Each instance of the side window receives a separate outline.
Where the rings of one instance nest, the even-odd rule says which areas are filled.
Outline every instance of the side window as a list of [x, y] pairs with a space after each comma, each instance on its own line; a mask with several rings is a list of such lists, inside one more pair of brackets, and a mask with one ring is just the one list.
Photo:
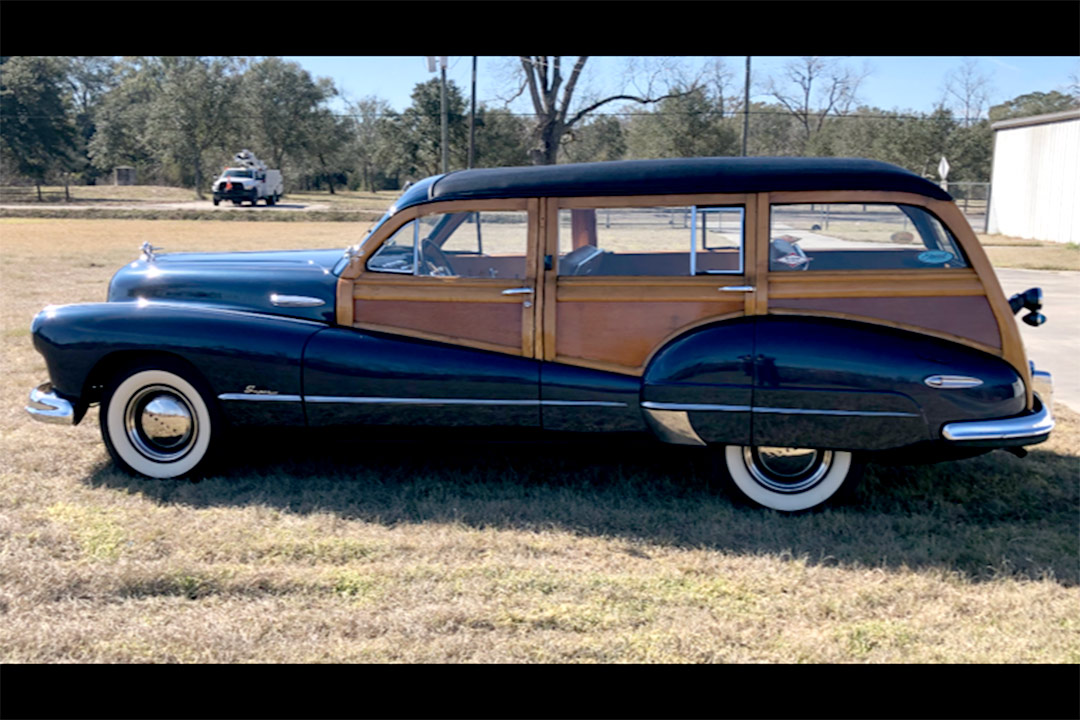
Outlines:
[[414, 247], [417, 224], [415, 220], [402, 226], [391, 237], [387, 239], [379, 249], [367, 262], [367, 269], [373, 271], [414, 275], [415, 265], [415, 258]]
[[559, 213], [559, 254], [558, 275], [566, 276], [683, 276], [698, 274], [738, 274], [743, 272], [744, 208], [735, 206], [713, 207], [690, 206], [686, 207], [609, 208], [562, 209]]
[[441, 213], [423, 216], [399, 228], [368, 261], [368, 270], [434, 277], [503, 278], [519, 279], [526, 277], [526, 257], [528, 238], [528, 214], [523, 211]]
[[882, 270], [968, 267], [958, 243], [938, 219], [922, 208], [910, 205], [845, 203], [833, 204], [774, 205], [771, 209], [770, 242], [770, 271], [793, 271]]

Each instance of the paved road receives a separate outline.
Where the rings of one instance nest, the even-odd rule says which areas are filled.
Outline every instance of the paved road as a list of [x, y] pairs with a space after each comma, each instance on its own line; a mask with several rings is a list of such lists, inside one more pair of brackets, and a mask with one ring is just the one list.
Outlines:
[[1080, 272], [997, 269], [997, 275], [1007, 297], [1032, 287], [1041, 287], [1044, 295], [1044, 313], [1048, 321], [1036, 329], [1018, 320], [1026, 313], [1022, 311], [1017, 317], [1029, 359], [1035, 362], [1036, 368], [1052, 372], [1055, 389], [1055, 402], [1067, 404], [1072, 410], [1080, 412]]
[[248, 202], [236, 207], [230, 202], [224, 202], [215, 207], [211, 200], [198, 201], [165, 202], [142, 202], [138, 203], [108, 202], [60, 204], [44, 204], [32, 203], [0, 205], [1, 209], [55, 209], [76, 212], [83, 210], [98, 209], [163, 210], [176, 210], [251, 211], [261, 212], [266, 211], [327, 211], [331, 207], [325, 203], [297, 203], [283, 202], [271, 207], [266, 206], [263, 201], [253, 208]]

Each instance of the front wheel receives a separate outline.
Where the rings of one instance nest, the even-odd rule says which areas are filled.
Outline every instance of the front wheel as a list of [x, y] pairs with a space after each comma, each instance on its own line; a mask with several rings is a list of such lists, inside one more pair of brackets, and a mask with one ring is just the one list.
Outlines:
[[133, 368], [121, 373], [110, 382], [103, 396], [100, 412], [100, 425], [104, 441], [113, 459], [122, 469], [154, 478], [176, 478], [201, 470], [210, 454], [212, 441], [221, 429], [212, 395], [201, 381], [182, 368], [164, 364]]
[[804, 448], [790, 448], [755, 446], [728, 446], [724, 452], [726, 469], [736, 489], [749, 500], [764, 507], [784, 512], [796, 512], [818, 507], [836, 496], [849, 494], [861, 473], [862, 465], [854, 461], [852, 452]]

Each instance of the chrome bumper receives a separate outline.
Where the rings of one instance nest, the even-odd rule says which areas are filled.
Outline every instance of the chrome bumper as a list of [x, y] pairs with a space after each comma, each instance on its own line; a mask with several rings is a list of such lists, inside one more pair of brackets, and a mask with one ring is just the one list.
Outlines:
[[942, 435], [946, 440], [963, 443], [977, 443], [985, 445], [992, 445], [999, 441], [1002, 446], [1024, 445], [1024, 440], [1041, 443], [1056, 425], [1052, 415], [1053, 384], [1050, 373], [1039, 371], [1033, 371], [1033, 388], [1035, 396], [1035, 403], [1033, 411], [1021, 416], [999, 419], [949, 423], [942, 428]]
[[55, 424], [74, 424], [74, 409], [71, 403], [55, 394], [51, 383], [47, 382], [30, 391], [29, 402], [25, 409], [34, 419], [43, 422]]

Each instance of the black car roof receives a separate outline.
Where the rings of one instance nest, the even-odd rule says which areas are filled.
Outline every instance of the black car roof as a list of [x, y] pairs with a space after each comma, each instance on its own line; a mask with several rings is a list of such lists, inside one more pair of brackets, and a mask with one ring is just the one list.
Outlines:
[[484, 198], [637, 195], [700, 193], [733, 193], [818, 190], [865, 190], [910, 192], [941, 200], [952, 199], [938, 185], [900, 167], [879, 161], [851, 158], [753, 157], [708, 157], [585, 163], [543, 166], [476, 169], [453, 172], [434, 179], [428, 190], [428, 201]]

